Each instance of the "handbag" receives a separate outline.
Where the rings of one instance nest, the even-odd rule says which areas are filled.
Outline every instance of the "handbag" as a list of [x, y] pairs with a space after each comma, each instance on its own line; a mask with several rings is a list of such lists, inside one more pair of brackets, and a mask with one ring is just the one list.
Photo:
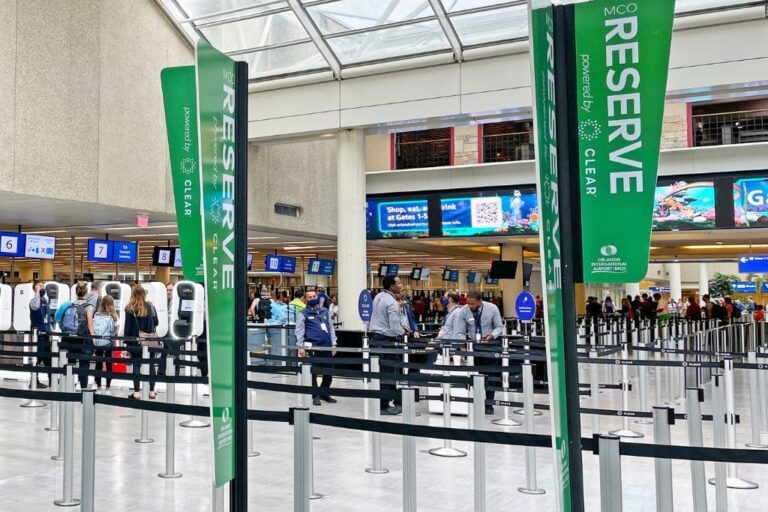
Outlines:
[[[163, 344], [162, 343], [157, 335], [156, 331], [150, 332], [142, 331], [140, 328], [138, 334], [139, 341], [141, 346], [145, 346], [149, 348], [162, 348]], [[156, 315], [154, 311], [154, 307], [150, 303], [148, 312], [151, 319]], [[135, 311], [131, 311], [138, 325], [140, 324], [136, 315]]]

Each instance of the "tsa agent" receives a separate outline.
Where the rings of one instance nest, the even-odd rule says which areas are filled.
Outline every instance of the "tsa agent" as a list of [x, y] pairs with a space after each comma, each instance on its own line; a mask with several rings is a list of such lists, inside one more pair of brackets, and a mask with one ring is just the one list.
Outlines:
[[[296, 344], [305, 348], [299, 349], [299, 356], [303, 357], [308, 353], [312, 356], [323, 358], [335, 357], [336, 353], [335, 347], [337, 342], [335, 333], [328, 309], [320, 306], [320, 300], [314, 290], [307, 292], [307, 307], [297, 316], [296, 331]], [[317, 376], [312, 376], [312, 386], [315, 390], [313, 397], [313, 404], [317, 406], [321, 405], [321, 400], [331, 404], [338, 401], [330, 396], [330, 388], [333, 380], [332, 375], [322, 374], [319, 392], [317, 384]], [[324, 363], [313, 363], [313, 366], [321, 368], [334, 368], [333, 363], [322, 362]], [[312, 350], [312, 347], [332, 348], [331, 351], [320, 351]]]

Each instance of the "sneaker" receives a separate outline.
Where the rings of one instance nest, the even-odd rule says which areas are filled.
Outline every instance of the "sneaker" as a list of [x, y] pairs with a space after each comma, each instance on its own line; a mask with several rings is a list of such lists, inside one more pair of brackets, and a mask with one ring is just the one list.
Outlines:
[[107, 387], [106, 389], [105, 387], [104, 394], [110, 396], [111, 396], [111, 388]]
[[36, 385], [37, 389], [46, 389], [49, 387], [38, 380]]
[[324, 396], [320, 398], [321, 400], [331, 404], [337, 403], [338, 401], [330, 396]]
[[493, 415], [494, 413], [494, 408], [493, 406], [487, 405], [485, 408], [485, 414], [488, 415]]
[[403, 412], [402, 411], [401, 407], [397, 406], [393, 406], [381, 411], [381, 415], [399, 415]]
[[319, 397], [313, 397], [313, 405], [315, 406], [319, 406], [321, 405], [321, 401]]

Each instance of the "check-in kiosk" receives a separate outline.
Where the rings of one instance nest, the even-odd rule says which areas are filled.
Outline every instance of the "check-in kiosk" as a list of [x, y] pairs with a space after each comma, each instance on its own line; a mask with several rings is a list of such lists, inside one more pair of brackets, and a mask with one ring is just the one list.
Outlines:
[[59, 331], [58, 325], [54, 325], [54, 319], [55, 313], [59, 306], [64, 303], [71, 300], [69, 286], [63, 283], [49, 281], [44, 284], [48, 301], [50, 322], [53, 327], [52, 331]]
[[11, 329], [12, 325], [12, 312], [13, 290], [9, 285], [4, 284], [0, 284], [0, 331], [6, 331]]
[[33, 283], [24, 283], [16, 285], [14, 289], [13, 310], [13, 328], [17, 331], [27, 331], [31, 330], [30, 310], [29, 304], [33, 296]]
[[118, 336], [124, 336], [125, 320], [126, 314], [125, 309], [130, 299], [131, 293], [131, 289], [128, 284], [114, 281], [111, 281], [104, 284], [102, 288], [102, 296], [110, 295], [114, 302], [114, 307], [118, 315], [118, 320], [119, 324], [118, 329]]
[[165, 284], [158, 282], [147, 282], [140, 285], [145, 289], [147, 301], [150, 301], [155, 308], [158, 318], [158, 324], [156, 330], [158, 337], [164, 337], [168, 333], [169, 321], [167, 293]]
[[171, 308], [171, 327], [170, 325], [171, 336], [175, 339], [182, 339], [202, 335], [204, 329], [205, 307], [204, 289], [202, 285], [189, 281], [179, 281], [174, 287]]

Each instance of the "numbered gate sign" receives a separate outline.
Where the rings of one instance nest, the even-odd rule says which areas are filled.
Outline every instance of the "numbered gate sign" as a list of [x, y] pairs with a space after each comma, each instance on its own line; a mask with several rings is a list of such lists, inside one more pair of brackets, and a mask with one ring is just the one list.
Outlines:
[[527, 322], [531, 321], [534, 318], [536, 309], [535, 298], [530, 292], [522, 292], [517, 297], [515, 304], [515, 309], [517, 316], [520, 321]]
[[366, 288], [360, 292], [358, 303], [358, 309], [359, 315], [362, 321], [366, 323], [370, 321], [372, 314], [372, 306], [373, 298], [371, 293]]

